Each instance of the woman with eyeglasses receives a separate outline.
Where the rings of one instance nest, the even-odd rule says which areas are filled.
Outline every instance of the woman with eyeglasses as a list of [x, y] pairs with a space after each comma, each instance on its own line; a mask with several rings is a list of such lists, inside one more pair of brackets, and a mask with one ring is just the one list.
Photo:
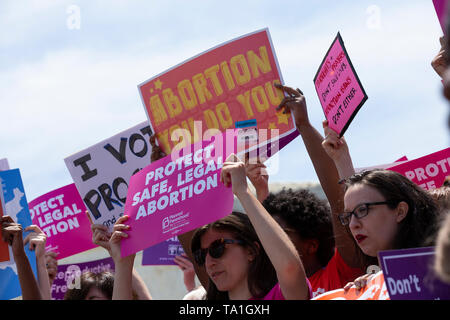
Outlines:
[[228, 216], [197, 230], [192, 239], [191, 247], [196, 264], [204, 267], [209, 278], [209, 284], [207, 288], [206, 300], [237, 300], [256, 299], [271, 300], [294, 299], [304, 300], [311, 298], [311, 289], [304, 270], [302, 263], [295, 247], [287, 235], [274, 219], [270, 216], [261, 204], [247, 187], [245, 165], [234, 155], [230, 155], [222, 167], [221, 180], [226, 186], [232, 186], [233, 191], [240, 201], [247, 214], [235, 212]]
[[324, 125], [326, 138], [322, 144], [330, 157], [334, 160], [345, 187], [344, 202], [344, 212], [339, 215], [340, 222], [347, 227], [367, 261], [367, 265], [378, 264], [377, 256], [380, 251], [387, 250], [413, 248], [431, 244], [437, 229], [438, 209], [430, 194], [402, 175], [393, 171], [378, 169], [355, 173], [347, 145], [344, 138], [339, 138], [337, 133], [330, 129], [325, 120]]

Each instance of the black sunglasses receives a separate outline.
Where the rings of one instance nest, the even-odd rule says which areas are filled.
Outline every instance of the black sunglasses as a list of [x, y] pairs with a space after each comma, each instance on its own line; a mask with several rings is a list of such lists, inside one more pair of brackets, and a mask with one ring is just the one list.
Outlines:
[[221, 257], [224, 254], [225, 250], [225, 245], [227, 244], [231, 244], [236, 243], [242, 245], [244, 245], [245, 242], [241, 240], [227, 239], [221, 238], [212, 242], [208, 248], [202, 249], [201, 248], [192, 253], [194, 254], [193, 255], [196, 263], [200, 266], [204, 265], [206, 258], [208, 252], [211, 257], [216, 259]]
[[393, 203], [390, 201], [382, 201], [384, 202], [379, 202], [363, 203], [357, 206], [353, 211], [349, 212], [345, 212], [341, 214], [338, 215], [340, 221], [342, 225], [346, 226], [350, 223], [351, 217], [353, 214], [356, 218], [360, 219], [368, 215], [370, 206], [388, 204]]

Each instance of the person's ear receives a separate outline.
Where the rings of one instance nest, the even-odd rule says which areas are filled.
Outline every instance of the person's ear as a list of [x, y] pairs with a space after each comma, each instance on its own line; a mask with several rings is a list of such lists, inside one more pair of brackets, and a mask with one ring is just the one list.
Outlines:
[[404, 201], [401, 201], [397, 206], [397, 216], [396, 220], [398, 224], [399, 223], [407, 216], [409, 208], [408, 204]]
[[253, 243], [254, 243], [255, 248], [251, 248], [251, 246], [248, 250], [248, 258], [249, 262], [255, 261], [254, 260], [259, 253], [260, 250], [260, 246], [258, 242], [254, 241]]
[[318, 249], [319, 245], [319, 241], [316, 239], [308, 239], [307, 242], [307, 251], [309, 255], [315, 255]]

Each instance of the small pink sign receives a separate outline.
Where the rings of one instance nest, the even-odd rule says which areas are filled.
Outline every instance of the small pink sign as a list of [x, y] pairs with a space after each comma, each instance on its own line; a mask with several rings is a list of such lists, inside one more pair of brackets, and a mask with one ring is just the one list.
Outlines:
[[338, 33], [321, 64], [314, 78], [314, 84], [321, 104], [328, 122], [329, 127], [338, 133], [340, 137], [344, 134], [356, 114], [368, 98], [363, 88], [347, 53], [342, 39], [339, 33]]
[[55, 190], [54, 190], [35, 199], [29, 203], [29, 208], [33, 224], [38, 225], [47, 236], [47, 245], [45, 249], [59, 252], [58, 260], [96, 247], [92, 241], [92, 236], [91, 225], [87, 215], [85, 206], [74, 183]]
[[220, 181], [220, 174], [223, 163], [229, 154], [236, 153], [237, 145], [237, 135], [234, 130], [227, 130], [212, 137], [184, 148], [181, 154], [176, 152], [147, 166], [131, 177], [125, 207], [125, 212], [130, 218], [126, 223], [131, 226], [128, 238], [122, 240], [122, 256], [127, 256], [166, 240], [222, 218], [232, 212], [234, 197], [231, 188], [226, 188]]
[[441, 187], [443, 184], [446, 177], [450, 175], [450, 147], [417, 159], [411, 160], [389, 168], [387, 169], [390, 170], [395, 171], [403, 175], [424, 189], [429, 190]]

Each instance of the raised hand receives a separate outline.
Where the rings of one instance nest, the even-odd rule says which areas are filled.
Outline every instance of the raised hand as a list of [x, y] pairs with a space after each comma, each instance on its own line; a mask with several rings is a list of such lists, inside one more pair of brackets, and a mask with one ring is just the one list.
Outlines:
[[187, 291], [191, 291], [196, 288], [195, 287], [195, 272], [194, 267], [192, 263], [188, 258], [186, 254], [183, 254], [179, 256], [175, 256], [174, 261], [178, 266], [183, 273], [183, 278], [185, 286], [187, 290]]
[[306, 100], [301, 90], [299, 89], [294, 89], [290, 87], [279, 84], [274, 84], [275, 87], [282, 90], [283, 92], [288, 94], [289, 96], [284, 98], [279, 105], [276, 110], [280, 110], [283, 109], [283, 113], [287, 113], [292, 111], [297, 129], [301, 131], [304, 126], [310, 126], [309, 118], [307, 113]]
[[25, 238], [23, 242], [24, 245], [29, 244], [29, 250], [34, 251], [37, 259], [42, 259], [45, 255], [45, 251], [47, 236], [37, 225], [31, 225], [27, 227], [26, 226], [25, 231], [31, 231]]
[[23, 240], [22, 236], [23, 232], [22, 224], [15, 223], [13, 219], [9, 216], [2, 216], [0, 219], [2, 240], [12, 247], [13, 255], [21, 254], [25, 255]]
[[233, 193], [236, 195], [241, 194], [247, 192], [247, 186], [245, 165], [235, 154], [231, 154], [224, 163], [221, 171], [220, 180], [226, 187], [232, 187]]
[[445, 40], [444, 36], [439, 38], [441, 46], [440, 50], [436, 56], [432, 60], [431, 64], [436, 73], [442, 78], [440, 79], [444, 78], [444, 74], [446, 69], [447, 69], [446, 54], [446, 50]]
[[150, 136], [150, 140], [149, 140], [152, 147], [151, 160], [151, 162], [154, 162], [166, 156], [166, 153], [162, 151], [162, 149], [158, 146], [156, 144], [156, 135], [154, 134]]

